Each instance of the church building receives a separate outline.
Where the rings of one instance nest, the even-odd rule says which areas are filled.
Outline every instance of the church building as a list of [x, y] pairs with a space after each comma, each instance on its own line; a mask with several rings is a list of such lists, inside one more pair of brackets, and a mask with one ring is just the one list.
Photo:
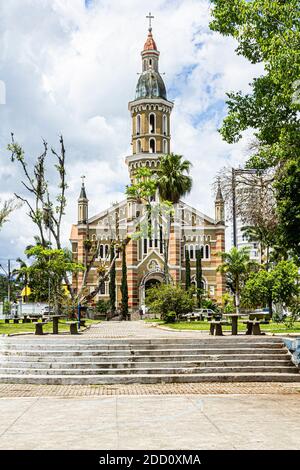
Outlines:
[[[78, 223], [72, 226], [71, 241], [74, 261], [86, 264], [88, 257], [88, 243], [100, 241], [99, 252], [87, 279], [87, 287], [91, 292], [97, 283], [97, 269], [101, 263], [109, 263], [111, 243], [115, 240], [121, 241], [130, 236], [130, 241], [126, 247], [129, 311], [134, 312], [144, 305], [147, 288], [164, 280], [164, 246], [161, 226], [150, 237], [145, 234], [138, 237], [133, 236], [137, 231], [142, 219], [147, 217], [145, 204], [136, 201], [129, 197], [101, 212], [92, 216], [88, 215], [88, 200], [85, 186], [83, 181], [78, 203]], [[128, 168], [130, 181], [134, 182], [135, 173], [138, 168], [145, 167], [155, 170], [162, 156], [173, 151], [171, 144], [171, 116], [174, 103], [168, 99], [164, 81], [159, 71], [159, 61], [160, 53], [153, 37], [150, 17], [150, 25], [147, 39], [141, 52], [142, 70], [137, 83], [135, 97], [128, 106], [132, 122], [132, 154], [126, 157], [125, 161]], [[220, 252], [225, 251], [225, 228], [224, 201], [219, 187], [215, 201], [215, 213], [213, 217], [204, 214], [182, 201], [175, 205], [169, 232], [168, 267], [172, 282], [185, 285], [185, 252], [189, 249], [192, 283], [196, 283], [196, 250], [200, 249], [202, 254], [203, 286], [207, 296], [220, 304], [226, 288], [224, 278], [216, 269], [221, 263]], [[116, 262], [116, 308], [121, 302], [122, 261], [120, 255]], [[106, 282], [96, 300], [109, 300], [109, 282]], [[73, 277], [73, 289], [78, 290], [82, 284], [83, 274]]]

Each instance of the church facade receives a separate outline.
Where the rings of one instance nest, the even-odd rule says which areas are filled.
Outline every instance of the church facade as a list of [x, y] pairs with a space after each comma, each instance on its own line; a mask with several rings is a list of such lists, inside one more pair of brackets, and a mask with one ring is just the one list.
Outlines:
[[[92, 291], [97, 283], [97, 270], [102, 263], [109, 263], [110, 253], [110, 245], [115, 241], [121, 241], [130, 238], [126, 250], [129, 308], [132, 313], [144, 305], [147, 288], [154, 284], [164, 280], [164, 264], [165, 250], [163, 222], [158, 222], [151, 235], [140, 231], [143, 219], [147, 218], [145, 204], [129, 197], [101, 212], [90, 217], [88, 213], [88, 200], [83, 182], [78, 203], [78, 221], [72, 228], [70, 240], [72, 245], [73, 259], [85, 265], [89, 256], [87, 248], [89, 242], [100, 242], [98, 254], [87, 280], [87, 289]], [[216, 197], [214, 217], [208, 216], [182, 201], [175, 205], [168, 232], [169, 245], [168, 250], [168, 269], [172, 282], [185, 285], [185, 252], [189, 250], [192, 283], [196, 283], [196, 250], [201, 249], [203, 276], [202, 283], [207, 295], [216, 302], [221, 303], [225, 288], [224, 277], [216, 270], [221, 262], [220, 252], [225, 251], [225, 230], [224, 201], [219, 187]], [[171, 153], [171, 115], [174, 103], [168, 100], [165, 84], [159, 72], [159, 53], [150, 26], [147, 39], [141, 54], [142, 70], [137, 83], [135, 99], [129, 103], [129, 110], [132, 122], [132, 154], [126, 157], [125, 161], [128, 167], [130, 181], [135, 182], [135, 173], [138, 168], [147, 167], [155, 171], [163, 154]], [[120, 255], [116, 262], [116, 308], [121, 303], [122, 260]], [[109, 282], [106, 282], [95, 301], [109, 299]], [[73, 277], [73, 289], [79, 290], [84, 276], [80, 274]], [[140, 236], [135, 236], [139, 230]], [[152, 206], [155, 208], [155, 199]]]

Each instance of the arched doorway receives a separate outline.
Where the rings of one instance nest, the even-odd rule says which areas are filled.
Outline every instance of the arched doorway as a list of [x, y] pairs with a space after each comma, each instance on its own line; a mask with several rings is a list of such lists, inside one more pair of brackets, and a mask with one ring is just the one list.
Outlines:
[[140, 307], [144, 307], [145, 305], [145, 299], [147, 290], [152, 287], [156, 285], [158, 285], [162, 283], [164, 279], [164, 275], [162, 271], [159, 269], [155, 269], [157, 270], [152, 270], [145, 275], [142, 280], [139, 289], [139, 303]]
[[161, 281], [158, 279], [150, 278], [152, 279], [148, 279], [145, 284], [145, 293], [147, 293], [147, 290], [151, 288], [160, 284], [161, 284]]

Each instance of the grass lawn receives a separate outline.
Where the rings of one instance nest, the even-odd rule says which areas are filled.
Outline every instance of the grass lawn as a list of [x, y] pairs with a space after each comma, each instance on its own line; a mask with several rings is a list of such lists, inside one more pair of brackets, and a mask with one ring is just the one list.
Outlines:
[[154, 319], [146, 318], [144, 321], [147, 323], [163, 323], [161, 324], [165, 323], [161, 320], [159, 319]]
[[[178, 330], [197, 330], [208, 331], [210, 327], [209, 322], [205, 321], [194, 321], [190, 322], [182, 322], [166, 324], [162, 322], [161, 323], [170, 328]], [[271, 322], [267, 325], [261, 325], [261, 330], [266, 332], [273, 333], [299, 333], [300, 336], [300, 321], [295, 322], [293, 327], [289, 328], [283, 323], [277, 323]], [[246, 325], [242, 324], [240, 321], [238, 327], [239, 331], [246, 331]], [[231, 326], [223, 326], [223, 331], [231, 331]]]
[[[26, 323], [12, 324], [14, 323], [5, 324], [4, 320], [0, 320], [0, 334], [11, 334], [31, 332], [35, 332], [35, 325], [32, 323]], [[59, 320], [59, 332], [69, 332], [69, 325], [65, 325], [67, 320]], [[53, 329], [52, 321], [43, 326], [43, 331], [46, 333], [52, 333], [52, 327]], [[99, 320], [86, 320], [86, 326], [90, 325], [94, 323], [99, 323]]]

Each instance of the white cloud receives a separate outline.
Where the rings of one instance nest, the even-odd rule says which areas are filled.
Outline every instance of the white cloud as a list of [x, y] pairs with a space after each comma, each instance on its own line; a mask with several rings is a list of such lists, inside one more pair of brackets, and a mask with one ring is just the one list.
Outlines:
[[[21, 173], [9, 160], [9, 155], [5, 149], [12, 131], [23, 146], [30, 160], [40, 152], [42, 137], [57, 148], [59, 134], [63, 132], [67, 151], [69, 183], [67, 212], [64, 224], [64, 239], [67, 244], [70, 224], [76, 221], [77, 201], [81, 174], [85, 174], [91, 214], [99, 211], [122, 196], [122, 190], [129, 181], [124, 157], [130, 153], [131, 122], [126, 103], [134, 98], [137, 75], [141, 68], [140, 53], [147, 34], [145, 15], [151, 9], [154, 15], [153, 33], [161, 53], [161, 71], [166, 72], [165, 82], [175, 100], [172, 122], [172, 150], [181, 153], [193, 163], [194, 190], [187, 200], [209, 215], [213, 212], [212, 180], [217, 170], [226, 164], [237, 164], [245, 159], [244, 144], [230, 146], [223, 142], [217, 130], [224, 114], [225, 92], [232, 90], [248, 90], [250, 80], [261, 72], [260, 68], [252, 66], [234, 52], [234, 42], [208, 30], [210, 3], [206, 0], [153, 0], [149, 3], [138, 0], [94, 0], [94, 6], [86, 9], [82, 0], [11, 0], [1, 3], [0, 58], [3, 65], [0, 78], [6, 86], [6, 105], [0, 105], [0, 185], [0, 195], [23, 191], [20, 181]], [[0, 256], [21, 256], [25, 245], [31, 241], [34, 233], [23, 208], [13, 214], [0, 235]]]

